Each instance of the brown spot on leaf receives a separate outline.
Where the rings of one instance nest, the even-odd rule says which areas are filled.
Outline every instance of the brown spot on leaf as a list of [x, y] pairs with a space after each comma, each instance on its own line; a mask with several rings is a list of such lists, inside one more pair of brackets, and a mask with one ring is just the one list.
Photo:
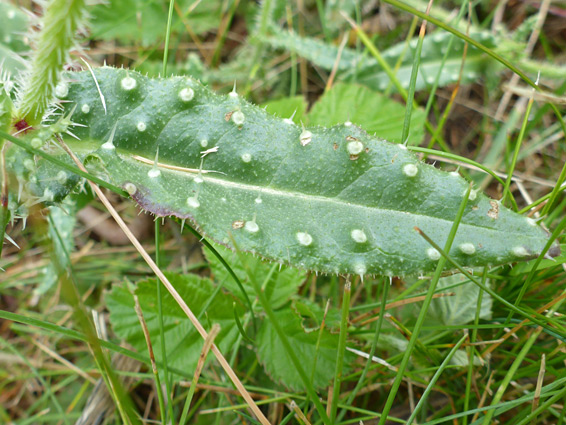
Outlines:
[[357, 141], [358, 139], [354, 137], [349, 135], [350, 136], [346, 136], [346, 140], [349, 141]]
[[245, 223], [245, 221], [241, 220], [237, 220], [232, 223], [232, 228], [236, 230], [236, 229], [240, 229], [244, 227]]
[[499, 204], [494, 200], [490, 200], [489, 202], [491, 206], [487, 213], [488, 217], [492, 218], [493, 219], [498, 219], [499, 213]]
[[350, 160], [354, 161], [358, 159], [359, 157], [359, 155], [351, 155], [349, 156]]
[[226, 113], [224, 118], [226, 122], [230, 121], [231, 118], [234, 112], [235, 111], [231, 111], [227, 113]]
[[336, 150], [338, 149], [338, 144], [336, 143], [333, 144], [333, 149]]

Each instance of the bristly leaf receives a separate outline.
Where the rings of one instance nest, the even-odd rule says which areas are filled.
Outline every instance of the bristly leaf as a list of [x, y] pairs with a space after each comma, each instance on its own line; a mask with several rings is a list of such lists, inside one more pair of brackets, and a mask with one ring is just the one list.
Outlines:
[[[434, 270], [440, 255], [413, 230], [416, 225], [439, 244], [444, 244], [452, 221], [469, 184], [456, 173], [446, 173], [420, 161], [401, 144], [393, 144], [372, 136], [350, 123], [327, 128], [304, 128], [287, 119], [278, 119], [234, 94], [218, 96], [191, 78], [149, 79], [134, 72], [104, 67], [93, 72], [109, 108], [105, 115], [93, 76], [87, 72], [74, 73], [64, 105], [67, 113], [74, 110], [72, 121], [84, 125], [73, 130], [80, 141], [68, 138], [69, 144], [83, 156], [96, 156], [104, 166], [109, 180], [126, 189], [141, 207], [159, 216], [173, 215], [191, 220], [214, 240], [230, 246], [230, 234], [242, 249], [282, 263], [322, 272], [365, 274], [406, 275]], [[466, 266], [499, 264], [532, 258], [540, 253], [547, 240], [547, 234], [532, 220], [511, 211], [473, 189], [450, 255]]]

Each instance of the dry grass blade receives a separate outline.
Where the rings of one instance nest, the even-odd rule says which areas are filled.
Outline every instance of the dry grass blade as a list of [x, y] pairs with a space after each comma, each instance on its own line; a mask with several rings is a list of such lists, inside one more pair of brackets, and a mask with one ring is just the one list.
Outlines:
[[[117, 223], [137, 250], [144, 260], [170, 293], [194, 326], [203, 339], [207, 340], [208, 334], [198, 319], [163, 273], [156, 264], [141, 244], [129, 229], [126, 224], [99, 187], [95, 184], [89, 181], [91, 187]], [[259, 421], [264, 425], [270, 425], [270, 423], [256, 404], [225, 358], [216, 345], [212, 344], [211, 350], [226, 373]], [[62, 147], [66, 151], [81, 170], [86, 172], [86, 168], [78, 158], [62, 140], [58, 140]]]

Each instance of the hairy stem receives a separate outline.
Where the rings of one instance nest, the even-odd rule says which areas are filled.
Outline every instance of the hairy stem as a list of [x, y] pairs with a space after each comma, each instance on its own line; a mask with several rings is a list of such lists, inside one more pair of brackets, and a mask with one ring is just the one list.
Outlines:
[[40, 123], [54, 95], [58, 96], [58, 91], [65, 92], [67, 87], [61, 86], [56, 89], [60, 73], [68, 58], [68, 53], [74, 44], [74, 36], [84, 17], [86, 10], [86, 0], [52, 0], [46, 7], [45, 13], [42, 22], [42, 30], [40, 34], [35, 55], [30, 70], [30, 75], [26, 78], [22, 98], [18, 107], [17, 118], [24, 121], [29, 125], [34, 126]]

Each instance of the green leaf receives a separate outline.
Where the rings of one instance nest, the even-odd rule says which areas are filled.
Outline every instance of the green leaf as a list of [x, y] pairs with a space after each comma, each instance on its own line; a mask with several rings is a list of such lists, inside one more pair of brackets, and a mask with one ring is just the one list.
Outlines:
[[[297, 269], [286, 267], [279, 267], [279, 265], [267, 263], [256, 257], [246, 253], [246, 263], [251, 273], [253, 273], [257, 281], [262, 284], [269, 275], [270, 277], [265, 289], [266, 295], [273, 309], [276, 309], [287, 303], [297, 292], [298, 288], [304, 281], [306, 277], [305, 272]], [[227, 289], [234, 295], [242, 300], [242, 294], [239, 288], [217, 257], [213, 254], [205, 246], [204, 253], [210, 265], [211, 272], [217, 281], [222, 283], [223, 287]], [[255, 292], [246, 272], [236, 253], [225, 247], [217, 244], [214, 246], [231, 267], [242, 283], [249, 297], [253, 299], [255, 296]], [[274, 266], [276, 270], [272, 270]]]
[[[340, 62], [337, 67], [338, 72], [337, 77], [342, 80], [359, 83], [375, 90], [385, 90], [390, 84], [390, 79], [377, 60], [365, 53], [361, 54], [352, 49], [346, 48], [342, 50]], [[338, 47], [323, 42], [319, 40], [300, 36], [293, 32], [286, 32], [273, 28], [273, 35], [267, 38], [266, 42], [273, 47], [292, 51], [327, 70], [332, 70], [339, 54]], [[427, 87], [432, 87], [434, 80], [439, 72], [449, 39], [455, 36], [442, 31], [438, 31], [432, 34], [428, 34], [424, 37], [418, 77], [416, 81], [416, 90], [421, 90]], [[407, 48], [406, 42], [399, 43], [382, 52], [382, 57], [396, 72], [397, 78], [404, 88], [408, 88], [413, 64], [413, 53], [416, 48], [417, 40], [413, 39], [409, 44], [409, 49], [405, 52]], [[464, 42], [460, 39], [454, 38], [453, 45], [440, 75], [439, 86], [444, 86], [458, 82], [462, 61]], [[462, 79], [462, 83], [474, 82], [486, 69], [488, 58], [477, 49], [470, 47], [467, 52]], [[494, 48], [499, 41], [487, 31], [479, 31], [469, 36], [480, 41], [488, 47]], [[397, 62], [402, 55], [401, 65], [396, 69]]]
[[[264, 367], [267, 374], [275, 381], [281, 383], [291, 390], [304, 390], [302, 382], [274, 329], [268, 320], [262, 322], [256, 338], [258, 359]], [[306, 332], [301, 325], [301, 319], [291, 309], [287, 308], [275, 312], [276, 317], [297, 356], [303, 363], [304, 368], [312, 374], [317, 342], [320, 331]], [[327, 329], [323, 331], [317, 355], [316, 367], [312, 381], [315, 388], [326, 387], [333, 381], [338, 343], [338, 335], [329, 333]]]
[[[308, 124], [329, 126], [349, 121], [360, 126], [370, 133], [376, 134], [380, 137], [393, 142], [405, 142], [401, 139], [405, 110], [404, 106], [381, 94], [359, 85], [338, 83], [325, 93], [313, 106], [308, 116]], [[411, 129], [408, 144], [417, 145], [424, 139], [424, 132], [425, 114], [422, 108], [413, 109], [411, 120]]]
[[333, 331], [339, 331], [341, 319], [341, 311], [333, 307], [330, 307], [325, 318], [324, 317], [325, 309], [317, 303], [311, 301], [306, 298], [302, 298], [292, 303], [292, 309], [302, 317], [302, 325], [305, 330], [309, 332], [317, 330], [321, 327], [323, 319], [325, 322], [325, 327]]
[[[74, 241], [73, 232], [76, 221], [77, 206], [75, 201], [68, 197], [63, 201], [61, 206], [51, 206], [49, 210], [48, 235], [53, 245], [54, 250], [53, 255], [57, 256], [59, 263], [59, 267], [66, 270], [71, 266], [70, 261], [70, 255], [74, 247]], [[59, 277], [55, 265], [50, 263], [43, 269], [40, 283], [34, 291], [35, 295], [42, 295], [57, 283]]]
[[[164, 35], [168, 10], [162, 1], [150, 0], [110, 0], [95, 5], [92, 9], [92, 33], [94, 38], [100, 38], [106, 40], [113, 40], [118, 39], [125, 43], [140, 42], [144, 46], [148, 46], [159, 41]], [[196, 35], [218, 27], [220, 23], [222, 2], [218, 0], [208, 0], [202, 2], [185, 18], [185, 22]], [[193, 0], [181, 0], [176, 2], [180, 10], [187, 11], [194, 2]], [[175, 12], [173, 23], [173, 29], [185, 30], [179, 17]]]
[[[203, 344], [203, 340], [177, 303], [167, 291], [163, 291], [163, 320], [165, 332], [165, 346], [168, 364], [173, 368], [184, 369], [190, 376], [196, 366]], [[115, 333], [136, 348], [137, 351], [147, 353], [147, 347], [139, 321], [134, 309], [134, 299], [126, 284], [115, 285], [105, 298], [110, 314], [110, 322]], [[221, 351], [227, 352], [232, 346], [239, 334], [234, 319], [232, 301], [220, 293], [212, 301], [206, 310], [206, 328], [217, 322], [221, 326], [221, 330], [215, 340]], [[214, 287], [211, 281], [191, 274], [184, 275], [165, 273], [169, 280], [194, 313], [198, 316], [206, 305], [214, 291]], [[158, 309], [156, 299], [156, 279], [149, 279], [135, 284], [135, 293], [138, 297], [151, 338], [154, 351], [157, 359], [162, 358], [161, 344], [158, 344], [159, 332]]]
[[300, 124], [306, 111], [308, 106], [306, 100], [301, 96], [293, 96], [295, 97], [290, 97], [269, 101], [261, 105], [269, 113], [282, 118], [292, 118], [296, 124]]
[[27, 41], [26, 32], [28, 30], [29, 18], [21, 9], [12, 5], [7, 2], [2, 2], [0, 5], [0, 46], [4, 46], [14, 52], [24, 52], [29, 50], [29, 42]]
[[[445, 325], [462, 325], [473, 321], [475, 317], [480, 288], [473, 284], [463, 275], [459, 274], [439, 279], [436, 289], [440, 290], [463, 282], [467, 282], [453, 288], [447, 289], [441, 292], [451, 292], [455, 295], [433, 299], [429, 308], [428, 313], [429, 317]], [[479, 315], [480, 319], [491, 319], [492, 297], [485, 292], [482, 296], [482, 301]]]
[[[440, 255], [413, 229], [417, 226], [441, 246], [445, 243], [451, 223], [469, 184], [456, 173], [446, 173], [422, 162], [402, 145], [386, 142], [349, 123], [328, 128], [314, 127], [305, 129], [286, 119], [278, 119], [236, 95], [219, 96], [190, 78], [150, 79], [131, 71], [103, 67], [93, 72], [108, 105], [105, 114], [93, 76], [87, 72], [73, 73], [63, 107], [81, 127], [71, 128], [80, 141], [66, 137], [71, 148], [86, 157], [95, 157], [103, 165], [109, 181], [127, 190], [141, 207], [159, 216], [175, 216], [193, 221], [205, 235], [229, 246], [231, 234], [240, 248], [271, 260], [321, 272], [367, 274], [406, 275], [434, 270]], [[547, 233], [532, 220], [509, 210], [474, 189], [471, 195], [450, 255], [466, 267], [504, 263], [533, 258], [540, 253], [547, 240]]]

